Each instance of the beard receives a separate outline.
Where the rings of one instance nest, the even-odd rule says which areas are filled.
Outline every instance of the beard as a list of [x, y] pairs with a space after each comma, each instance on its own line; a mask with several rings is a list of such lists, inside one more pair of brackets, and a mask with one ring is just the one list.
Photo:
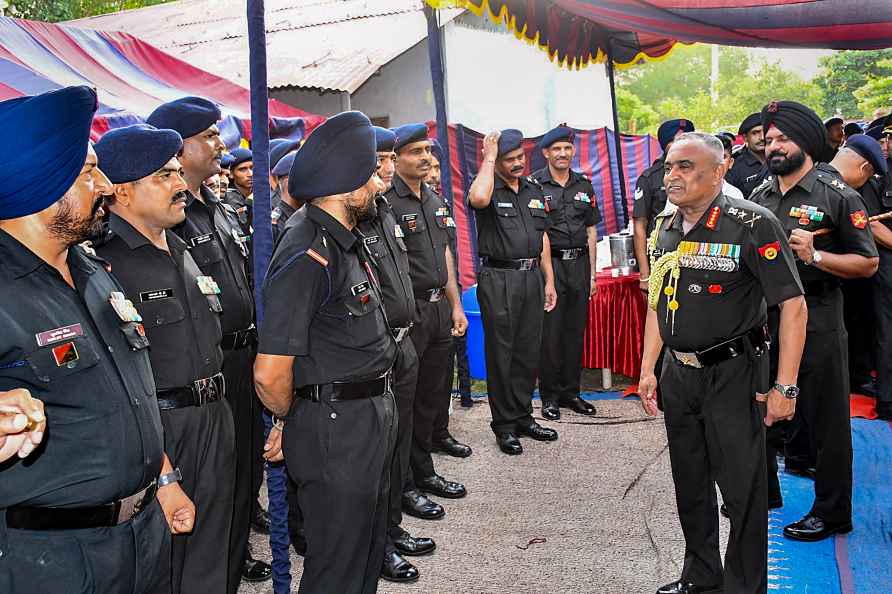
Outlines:
[[783, 176], [792, 173], [800, 168], [805, 163], [805, 153], [800, 150], [796, 154], [790, 155], [782, 156], [777, 153], [773, 153], [768, 156], [768, 167], [771, 173]]
[[99, 235], [102, 228], [102, 220], [98, 215], [98, 211], [105, 201], [101, 195], [94, 204], [88, 216], [80, 218], [75, 212], [72, 204], [73, 200], [67, 193], [59, 203], [59, 209], [48, 225], [47, 230], [50, 235], [64, 245], [72, 246]]
[[349, 200], [345, 201], [345, 207], [348, 219], [352, 225], [356, 225], [357, 223], [369, 220], [373, 217], [376, 212], [372, 193], [368, 193], [366, 196], [366, 201], [361, 205], [351, 204]]

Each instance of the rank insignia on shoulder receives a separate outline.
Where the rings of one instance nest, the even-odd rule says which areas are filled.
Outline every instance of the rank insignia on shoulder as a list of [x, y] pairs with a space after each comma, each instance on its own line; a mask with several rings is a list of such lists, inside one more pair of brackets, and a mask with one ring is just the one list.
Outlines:
[[118, 291], [110, 292], [109, 301], [119, 318], [125, 322], [143, 322], [142, 318], [131, 301], [125, 297], [124, 293]]
[[770, 261], [776, 259], [777, 256], [780, 250], [780, 245], [778, 241], [775, 241], [764, 245], [758, 248], [758, 251], [761, 256]]
[[848, 187], [839, 180], [835, 178], [830, 181], [831, 185], [841, 190], [844, 190]]
[[400, 238], [404, 238], [405, 236], [401, 226], [397, 224], [394, 229], [394, 233], [395, 237]]
[[322, 256], [317, 252], [311, 248], [306, 249], [306, 255], [308, 256], [324, 267], [328, 267], [328, 260]]
[[721, 213], [721, 210], [719, 206], [713, 206], [711, 210], [705, 223], [706, 228], [711, 230], [715, 230]]
[[534, 209], [538, 209], [540, 210], [545, 208], [545, 205], [541, 200], [537, 199], [533, 199], [528, 202], [528, 207]]
[[196, 282], [202, 294], [207, 295], [216, 295], [222, 293], [218, 285], [211, 276], [196, 276]]
[[867, 225], [869, 221], [868, 217], [863, 210], [859, 210], [850, 214], [850, 219], [854, 227], [858, 229], [864, 229]]

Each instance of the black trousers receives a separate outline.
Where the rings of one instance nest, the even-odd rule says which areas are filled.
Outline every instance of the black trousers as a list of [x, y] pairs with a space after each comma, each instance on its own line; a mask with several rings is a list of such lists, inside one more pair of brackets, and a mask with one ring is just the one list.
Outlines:
[[180, 468], [183, 478], [181, 487], [194, 504], [196, 511], [194, 528], [191, 534], [173, 536], [169, 570], [170, 583], [157, 590], [158, 594], [190, 594], [194, 592], [226, 592], [228, 580], [226, 559], [229, 552], [230, 534], [233, 515], [233, 498], [236, 469], [233, 420], [229, 405], [224, 399], [201, 407], [188, 407], [160, 412], [165, 432], [165, 450], [173, 465]]
[[591, 270], [587, 253], [574, 260], [564, 260], [552, 258], [557, 296], [556, 308], [544, 314], [539, 383], [540, 394], [543, 402], [565, 401], [579, 396], [584, 336], [588, 315]]
[[252, 514], [263, 478], [263, 459], [264, 431], [262, 415], [262, 406], [256, 395], [253, 380], [253, 365], [256, 351], [252, 346], [240, 349], [225, 351], [223, 371], [226, 383], [226, 398], [232, 410], [235, 432], [235, 449], [234, 504], [229, 550], [229, 584], [227, 592], [233, 594], [237, 592], [246, 557]]
[[429, 477], [435, 473], [431, 452], [436, 421], [444, 412], [447, 416], [450, 396], [446, 378], [448, 358], [452, 348], [452, 339], [451, 332], [452, 324], [449, 303], [444, 299], [434, 303], [424, 300], [416, 300], [418, 312], [418, 320], [412, 330], [412, 339], [418, 358], [418, 377], [415, 391], [413, 421], [413, 440], [411, 454], [411, 470], [415, 478]]
[[858, 387], [870, 382], [872, 377], [872, 371], [876, 368], [875, 353], [875, 330], [876, 324], [873, 301], [873, 292], [874, 278], [844, 280], [842, 288], [843, 294], [845, 327], [848, 334], [849, 374], [851, 386]]
[[323, 393], [321, 402], [296, 400], [286, 420], [283, 437], [283, 449], [289, 474], [297, 484], [307, 546], [299, 594], [371, 594], [376, 592], [387, 539], [390, 462], [397, 431], [397, 423], [394, 399], [391, 393], [372, 398], [331, 402], [327, 391]]
[[[454, 388], [454, 378], [457, 370], [459, 393], [463, 396], [470, 397], [471, 391], [471, 383], [469, 365], [467, 353], [467, 334], [452, 337], [452, 350], [447, 359], [446, 371], [444, 377], [446, 384], [446, 390], [450, 399]], [[433, 437], [434, 443], [450, 437], [449, 426], [449, 403], [447, 399], [447, 405], [441, 408], [434, 423]]]
[[877, 272], [872, 279], [873, 283], [873, 305], [875, 317], [877, 387], [877, 408], [892, 413], [892, 251], [880, 249], [880, 264]]
[[[665, 358], [660, 379], [671, 463], [679, 516], [686, 543], [685, 559], [681, 579], [702, 586], [723, 585], [726, 594], [765, 593], [767, 588], [767, 510], [763, 413], [754, 398], [757, 387], [761, 385], [765, 367], [751, 351], [745, 355], [702, 369], [683, 367], [667, 354]], [[714, 482], [718, 484], [731, 517], [731, 526], [723, 571], [719, 552], [717, 503]]]
[[170, 532], [159, 503], [155, 500], [141, 513], [128, 522], [114, 527], [56, 531], [21, 531], [7, 528], [5, 510], [0, 511], [0, 590], [5, 594], [63, 593], [68, 594], [95, 593], [112, 594], [146, 594], [157, 591], [159, 581], [169, 577], [169, 573], [159, 568], [169, 567], [170, 543]]
[[544, 280], [539, 270], [521, 271], [483, 267], [478, 274], [478, 297], [484, 330], [484, 345], [487, 374], [488, 399], [492, 415], [491, 429], [497, 434], [514, 432], [518, 424], [527, 424], [532, 421], [532, 397], [539, 365], [544, 309]]
[[394, 379], [393, 388], [398, 424], [397, 436], [390, 465], [390, 488], [387, 551], [393, 550], [392, 539], [397, 538], [402, 534], [402, 491], [414, 488], [411, 476], [410, 462], [413, 440], [413, 425], [415, 392], [418, 379], [418, 358], [411, 337], [407, 336], [400, 342], [398, 354], [394, 366]]

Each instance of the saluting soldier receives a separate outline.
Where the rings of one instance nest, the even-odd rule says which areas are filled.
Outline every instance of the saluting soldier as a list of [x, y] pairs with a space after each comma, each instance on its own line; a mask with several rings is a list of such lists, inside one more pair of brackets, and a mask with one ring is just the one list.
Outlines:
[[544, 312], [554, 310], [556, 297], [549, 239], [546, 232], [549, 221], [542, 186], [532, 178], [524, 176], [525, 156], [522, 146], [523, 134], [516, 128], [490, 133], [484, 138], [483, 161], [478, 175], [471, 184], [468, 203], [476, 210], [481, 267], [478, 276], [478, 295], [483, 323], [488, 397], [492, 418], [491, 426], [501, 451], [509, 455], [523, 454], [523, 447], [517, 436], [527, 436], [539, 441], [554, 441], [558, 439], [557, 431], [542, 426], [532, 418], [532, 396], [538, 372]]
[[97, 157], [89, 142], [92, 120], [98, 104], [96, 92], [83, 86], [0, 102], [0, 126], [7, 135], [0, 193], [0, 415], [16, 413], [0, 432], [0, 561], [0, 590], [8, 594], [60, 593], [78, 590], [116, 594], [153, 592], [161, 575], [156, 569], [169, 552], [170, 532], [189, 532], [194, 524], [194, 508], [176, 483], [159, 486], [159, 477], [173, 470], [163, 453], [163, 436], [145, 333], [133, 304], [127, 300], [105, 261], [78, 245], [98, 230], [103, 212], [103, 198], [112, 187], [97, 166]]
[[[798, 365], [803, 346], [807, 314], [793, 257], [778, 220], [764, 207], [722, 195], [722, 144], [712, 135], [691, 132], [677, 139], [665, 156], [665, 184], [671, 204], [659, 216], [649, 241], [652, 263], [640, 388], [646, 413], [656, 415], [657, 371], [662, 398], [678, 512], [686, 542], [685, 559], [680, 579], [657, 590], [657, 594], [693, 594], [709, 592], [764, 593], [767, 588], [767, 523], [764, 424], [791, 417], [796, 406]], [[766, 308], [775, 305], [781, 307], [780, 362], [777, 375], [768, 382]], [[719, 486], [732, 520], [724, 566], [719, 555], [715, 484]], [[654, 368], [660, 353], [665, 348], [661, 372]], [[767, 402], [767, 414], [756, 401]]]
[[543, 417], [552, 421], [560, 418], [560, 405], [584, 415], [597, 414], [594, 406], [579, 397], [583, 344], [590, 297], [596, 293], [595, 275], [597, 256], [597, 225], [601, 219], [596, 197], [590, 180], [571, 169], [575, 151], [573, 129], [559, 125], [544, 135], [539, 145], [548, 165], [531, 176], [542, 186], [550, 221], [548, 231], [557, 300], [554, 310], [545, 313], [539, 373], [539, 385]]
[[[770, 176], [749, 198], [773, 212], [781, 222], [795, 255], [809, 311], [808, 331], [801, 371], [801, 397], [786, 449], [785, 463], [787, 468], [805, 472], [815, 463], [815, 499], [811, 510], [799, 521], [785, 527], [784, 532], [788, 538], [813, 541], [851, 530], [852, 458], [850, 421], [847, 335], [842, 318], [842, 296], [838, 279], [868, 277], [877, 270], [878, 259], [865, 208], [859, 195], [835, 176], [816, 168], [814, 156], [824, 154], [827, 147], [826, 131], [820, 119], [810, 108], [790, 100], [767, 104], [761, 111]], [[772, 324], [772, 336], [776, 337], [781, 328]], [[830, 229], [830, 233], [815, 235], [818, 229]]]
[[177, 156], [183, 145], [179, 133], [141, 124], [109, 130], [95, 146], [100, 166], [115, 186], [108, 202], [111, 211], [107, 231], [94, 243], [97, 253], [110, 263], [123, 287], [125, 297], [135, 304], [152, 345], [149, 354], [157, 390], [157, 402], [165, 432], [165, 450], [174, 470], [159, 480], [179, 483], [196, 506], [196, 525], [191, 534], [173, 538], [171, 561], [160, 566], [167, 578], [157, 593], [226, 592], [228, 575], [226, 564], [220, 563], [219, 543], [229, 543], [235, 472], [234, 428], [231, 410], [224, 397], [225, 385], [222, 373], [220, 289], [213, 278], [202, 274], [183, 241], [170, 230], [185, 219], [186, 185]]
[[754, 189], [759, 186], [767, 175], [764, 134], [761, 122], [761, 114], [757, 112], [746, 117], [739, 127], [738, 134], [744, 137], [745, 143], [742, 148], [733, 153], [734, 163], [726, 175], [726, 180], [741, 191], [744, 198], [748, 198]]
[[295, 157], [289, 177], [289, 193], [307, 201], [307, 205], [291, 217], [273, 255], [263, 290], [265, 316], [260, 337], [260, 350], [255, 367], [255, 379], [259, 396], [284, 427], [270, 433], [268, 457], [275, 460], [281, 447], [290, 476], [297, 482], [299, 506], [304, 520], [306, 550], [299, 592], [306, 594], [369, 594], [376, 591], [386, 548], [390, 463], [397, 430], [391, 371], [398, 349], [382, 304], [382, 291], [356, 224], [369, 214], [375, 195], [384, 188], [376, 175], [375, 133], [367, 117], [356, 111], [336, 114], [312, 132]]

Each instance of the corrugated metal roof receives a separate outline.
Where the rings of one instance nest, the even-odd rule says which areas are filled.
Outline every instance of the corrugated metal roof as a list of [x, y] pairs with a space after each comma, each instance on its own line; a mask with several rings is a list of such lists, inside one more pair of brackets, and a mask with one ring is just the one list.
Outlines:
[[[316, 88], [353, 93], [383, 66], [428, 36], [421, 0], [267, 0], [266, 5], [268, 83], [271, 88], [289, 86]], [[246, 86], [249, 82], [246, 12], [246, 0], [183, 0], [176, 2], [72, 21], [65, 24], [94, 29], [126, 31], [198, 67]], [[443, 10], [440, 21], [448, 22], [460, 14], [462, 10]]]

